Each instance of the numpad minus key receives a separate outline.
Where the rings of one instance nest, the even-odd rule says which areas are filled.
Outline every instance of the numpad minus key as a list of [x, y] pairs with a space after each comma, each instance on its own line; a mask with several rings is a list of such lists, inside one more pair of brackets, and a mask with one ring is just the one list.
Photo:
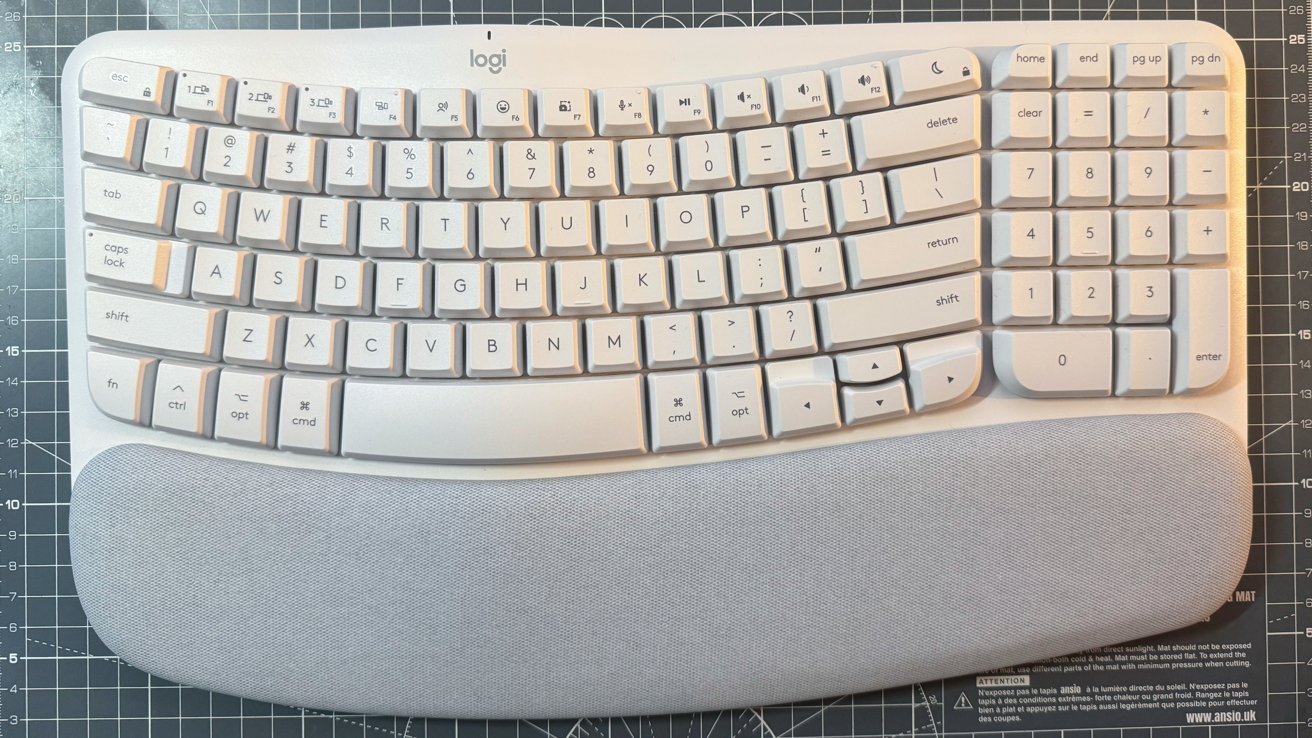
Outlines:
[[98, 635], [128, 662], [172, 680], [259, 699], [323, 709], [446, 717], [531, 718], [693, 711], [821, 697], [989, 669], [1150, 635], [1200, 621], [1226, 599], [1248, 555], [1251, 508], [1246, 436], [1244, 74], [1238, 46], [1206, 23], [1119, 21], [674, 30], [467, 27], [324, 31], [170, 31], [95, 35], [65, 65], [63, 96], [73, 502], [69, 535], [77, 588]]

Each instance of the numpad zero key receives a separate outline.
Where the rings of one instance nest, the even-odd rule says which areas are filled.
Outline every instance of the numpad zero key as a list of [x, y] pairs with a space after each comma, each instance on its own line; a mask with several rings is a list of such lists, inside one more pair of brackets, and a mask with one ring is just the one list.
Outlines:
[[554, 717], [690, 711], [820, 697], [993, 668], [1150, 635], [1201, 620], [1226, 599], [1248, 555], [1251, 506], [1246, 452], [1244, 74], [1237, 45], [1215, 26], [1171, 21], [644, 30], [474, 27], [361, 30], [108, 33], [84, 41], [66, 63], [63, 89], [71, 436], [75, 480], [69, 535], [77, 588], [98, 635], [128, 662], [169, 679], [242, 696], [323, 709], [450, 717]]

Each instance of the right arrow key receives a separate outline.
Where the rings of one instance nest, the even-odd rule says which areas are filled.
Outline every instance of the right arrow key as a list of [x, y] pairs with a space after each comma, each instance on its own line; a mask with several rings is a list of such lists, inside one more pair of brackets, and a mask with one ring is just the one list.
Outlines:
[[960, 402], [973, 395], [979, 384], [982, 370], [982, 338], [979, 330], [959, 334], [909, 343], [903, 347], [913, 408], [918, 412], [937, 409]]

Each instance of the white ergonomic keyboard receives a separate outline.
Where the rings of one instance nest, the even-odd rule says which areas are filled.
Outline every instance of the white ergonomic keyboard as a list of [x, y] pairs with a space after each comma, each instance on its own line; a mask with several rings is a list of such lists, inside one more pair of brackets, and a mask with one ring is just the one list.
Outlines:
[[[133, 441], [279, 464], [421, 476], [465, 476], [459, 465], [536, 461], [484, 475], [534, 476], [683, 464], [1015, 420], [1131, 413], [1204, 412], [1244, 433], [1244, 83], [1238, 50], [1219, 29], [1197, 23], [995, 24], [981, 37], [960, 23], [868, 44], [869, 28], [662, 32], [450, 27], [434, 49], [421, 29], [387, 31], [385, 45], [350, 35], [351, 51], [293, 35], [258, 53], [233, 37], [185, 32], [91, 39], [70, 63], [65, 92], [69, 330], [75, 467], [106, 446]], [[421, 45], [424, 64], [392, 64]], [[587, 51], [562, 55], [577, 40]]]
[[718, 709], [863, 691], [1041, 659], [1196, 624], [1230, 596], [1248, 557], [1252, 516], [1246, 438], [1244, 66], [1237, 44], [1214, 25], [1168, 21], [650, 30], [472, 27], [357, 30], [109, 33], [87, 39], [65, 62], [63, 92], [71, 451], [70, 555], [80, 600], [101, 639], [129, 663], [174, 681], [278, 703], [352, 712], [486, 718], [645, 714]]

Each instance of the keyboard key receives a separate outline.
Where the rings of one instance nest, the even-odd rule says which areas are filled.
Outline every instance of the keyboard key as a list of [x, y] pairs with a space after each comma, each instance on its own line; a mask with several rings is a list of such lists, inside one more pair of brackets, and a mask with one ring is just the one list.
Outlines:
[[90, 288], [86, 293], [86, 313], [88, 337], [93, 341], [153, 353], [216, 361], [221, 350], [225, 311], [221, 308], [129, 296]]
[[525, 89], [489, 89], [478, 91], [477, 133], [480, 138], [525, 138], [534, 136], [531, 100], [531, 93]]
[[1169, 134], [1168, 116], [1169, 98], [1165, 91], [1118, 91], [1114, 96], [1114, 142], [1117, 147], [1163, 147], [1167, 145]]
[[417, 236], [418, 255], [423, 258], [442, 259], [464, 259], [472, 257], [476, 247], [474, 228], [475, 220], [470, 203], [452, 202], [425, 202], [419, 204]]
[[1111, 144], [1111, 98], [1108, 93], [1099, 91], [1058, 92], [1055, 97], [1056, 105], [1056, 146], [1063, 148], [1105, 148]]
[[839, 67], [830, 71], [829, 76], [834, 96], [834, 109], [837, 114], [843, 115], [880, 109], [889, 106], [889, 100], [883, 63], [878, 61], [870, 61]]
[[761, 126], [770, 124], [772, 120], [766, 83], [763, 78], [750, 78], [723, 82], [714, 86], [714, 108], [716, 119], [716, 128], [724, 130]]
[[711, 442], [718, 447], [767, 439], [766, 416], [762, 394], [761, 368], [754, 366], [715, 368], [705, 370], [706, 388]]
[[733, 303], [743, 304], [784, 299], [788, 296], [784, 273], [783, 248], [777, 245], [746, 249], [734, 249], [729, 252], [729, 264], [732, 277]]
[[473, 135], [473, 104], [472, 95], [467, 89], [453, 88], [426, 88], [420, 90], [416, 98], [416, 135], [423, 138], [444, 139], [457, 139], [468, 138]]
[[993, 265], [1001, 267], [1032, 266], [1047, 266], [1053, 262], [1053, 218], [1048, 211], [999, 211], [990, 216], [991, 226], [990, 247]]
[[[1229, 225], [1228, 211], [1223, 210], [1189, 208], [1176, 210], [1171, 216], [1170, 234], [1172, 243], [1171, 260], [1178, 264], [1196, 264], [1222, 262], [1228, 257]], [[1162, 259], [1154, 263], [1165, 263], [1165, 236], [1167, 229], [1163, 228]], [[1164, 219], [1165, 211], [1160, 211]]]
[[357, 246], [358, 202], [334, 198], [301, 198], [297, 246], [299, 250], [311, 253], [344, 255], [355, 253]]
[[1227, 143], [1228, 105], [1226, 93], [1219, 90], [1188, 90], [1171, 93], [1171, 108], [1170, 117], [1172, 126], [1171, 145], [1196, 147], [1203, 146], [1223, 146]]
[[1056, 156], [1056, 174], [1057, 190], [1055, 204], [1059, 207], [1106, 207], [1112, 203], [1112, 176], [1111, 155], [1105, 151], [1059, 151]]
[[1046, 44], [1031, 43], [1020, 45], [996, 56], [993, 62], [991, 80], [995, 89], [1003, 90], [1044, 89], [1052, 86], [1052, 48]]
[[177, 241], [145, 238], [88, 228], [84, 235], [85, 271], [88, 279], [99, 283], [174, 296], [185, 296], [188, 291], [192, 258], [192, 245]]
[[701, 311], [701, 331], [703, 339], [703, 353], [706, 364], [722, 364], [756, 360], [760, 356], [758, 348], [755, 313], [751, 307], [737, 307], [724, 309]]
[[597, 91], [597, 104], [598, 132], [600, 136], [647, 136], [653, 133], [651, 109], [648, 90], [644, 88], [605, 88]]
[[843, 422], [847, 425], [854, 425], [905, 416], [910, 412], [905, 383], [899, 380], [879, 385], [867, 387], [843, 387], [841, 391], [843, 410]]
[[1017, 329], [1002, 328], [994, 331], [992, 336], [994, 370], [1002, 384], [1011, 392], [1023, 397], [1107, 397], [1112, 393], [1112, 330], [1105, 328]]
[[1171, 387], [1174, 393], [1196, 392], [1211, 387], [1226, 375], [1230, 360], [1230, 331], [1229, 272], [1224, 269], [1177, 269], [1172, 272], [1173, 320], [1172, 324], [1174, 380]]
[[1117, 264], [1165, 264], [1169, 260], [1172, 225], [1169, 211], [1132, 209], [1117, 211], [1114, 216], [1115, 224], [1115, 259]]
[[297, 96], [297, 88], [285, 82], [261, 80], [243, 79], [238, 86], [238, 93], [234, 110], [234, 122], [238, 125], [280, 131], [289, 131], [293, 129]]
[[[406, 376], [421, 378], [454, 378], [460, 376], [463, 369], [464, 340], [463, 327], [460, 323], [452, 321], [416, 321], [408, 324], [406, 331]], [[530, 373], [534, 372], [531, 364]]]
[[656, 199], [656, 217], [661, 251], [682, 251], [708, 249], [714, 245], [710, 215], [709, 198], [705, 195], [683, 195], [671, 197], [664, 197]]
[[1228, 196], [1228, 152], [1224, 150], [1180, 150], [1171, 152], [1171, 202], [1176, 205], [1218, 205], [1226, 203]]
[[566, 197], [612, 197], [620, 194], [618, 183], [614, 142], [598, 140], [568, 141], [563, 144], [563, 159], [564, 193]]
[[581, 339], [578, 320], [556, 320], [552, 321], [528, 321], [525, 327], [525, 340], [527, 355], [527, 374], [531, 376], [546, 376], [575, 375], [582, 372], [581, 355]]
[[834, 358], [837, 375], [841, 382], [866, 384], [884, 381], [902, 373], [901, 353], [896, 345], [871, 349], [867, 349], [836, 354]]
[[[347, 320], [338, 318], [292, 315], [287, 319], [284, 365], [288, 370], [331, 373], [341, 373], [344, 367]], [[415, 356], [414, 351], [409, 356]]]
[[680, 254], [670, 257], [671, 280], [674, 288], [674, 308], [681, 309], [722, 306], [728, 304], [728, 294], [723, 252], [709, 252]]
[[435, 315], [445, 318], [486, 318], [491, 316], [492, 286], [492, 267], [487, 261], [470, 262], [442, 262], [435, 266]]
[[1115, 152], [1114, 163], [1115, 204], [1135, 206], [1159, 206], [1168, 204], [1170, 197], [1170, 161], [1168, 152], [1161, 150], [1120, 150]]
[[438, 197], [441, 192], [440, 174], [441, 168], [441, 149], [436, 143], [429, 141], [389, 141], [386, 145], [386, 153], [384, 193], [387, 197], [400, 198], [432, 199]]
[[992, 278], [993, 323], [997, 325], [1046, 325], [1053, 323], [1053, 282], [1051, 272], [1042, 269], [1024, 270], [1007, 269], [994, 272]]
[[775, 230], [780, 241], [789, 241], [826, 235], [831, 232], [827, 191], [823, 182], [808, 182], [771, 188], [771, 206], [773, 211]]
[[794, 295], [800, 297], [832, 293], [844, 291], [847, 287], [844, 271], [843, 256], [837, 239], [830, 238], [819, 240], [786, 244], [788, 262], [789, 280]]
[[716, 231], [718, 244], [725, 247], [763, 243], [773, 240], [772, 235], [770, 210], [765, 189], [755, 189], [735, 190], [716, 193], [714, 197], [714, 209], [716, 216]]
[[962, 48], [947, 48], [895, 58], [888, 63], [889, 77], [894, 105], [902, 105], [971, 92], [981, 88], [981, 76], [979, 62], [974, 53]]
[[208, 182], [253, 188], [258, 187], [263, 172], [266, 137], [261, 133], [236, 129], [225, 129], [206, 139], [202, 177]]
[[1063, 88], [1103, 88], [1111, 85], [1110, 54], [1107, 44], [1072, 43], [1058, 45], [1055, 50], [1056, 86]]
[[700, 363], [699, 346], [697, 331], [696, 315], [690, 311], [656, 315], [647, 315], [643, 317], [643, 330], [646, 364], [649, 369], [658, 370], [695, 366]]
[[1055, 223], [1057, 238], [1056, 263], [1060, 265], [1108, 265], [1112, 258], [1112, 218], [1110, 212], [1103, 210], [1063, 210], [1056, 213]]
[[235, 103], [236, 91], [236, 80], [227, 75], [190, 71], [183, 71], [178, 74], [174, 95], [173, 108], [175, 116], [193, 120], [226, 124], [231, 122]]
[[444, 196], [449, 199], [487, 199], [497, 197], [499, 192], [497, 150], [495, 143], [488, 141], [456, 141], [444, 143], [442, 156], [444, 167], [442, 179]]
[[864, 171], [948, 156], [977, 150], [981, 147], [980, 114], [981, 103], [978, 94], [899, 109], [865, 114], [851, 118], [851, 136], [856, 168]]
[[909, 343], [903, 347], [912, 405], [918, 413], [942, 408], [968, 399], [978, 387], [982, 372], [982, 337], [978, 331]]
[[286, 316], [278, 314], [232, 310], [228, 312], [226, 320], [223, 359], [225, 363], [268, 368], [277, 368], [282, 362]]
[[588, 138], [594, 135], [591, 92], [587, 89], [581, 88], [557, 89], [541, 89], [537, 94], [538, 112], [538, 133], [544, 137], [575, 137]]
[[536, 251], [536, 230], [534, 226], [532, 204], [525, 201], [495, 201], [479, 203], [478, 212], [479, 255], [486, 258], [500, 258], [533, 257]]
[[291, 196], [265, 192], [247, 192], [241, 196], [238, 211], [236, 234], [236, 243], [242, 246], [290, 251], [294, 246], [299, 200]]
[[1115, 322], [1124, 324], [1141, 323], [1164, 323], [1170, 319], [1171, 302], [1170, 293], [1170, 271], [1165, 269], [1117, 269], [1115, 273]]
[[300, 89], [297, 102], [297, 130], [303, 133], [315, 133], [338, 136], [348, 136], [352, 134], [355, 117], [356, 103], [355, 92], [348, 88], [338, 86], [308, 85]]
[[665, 261], [662, 256], [617, 259], [613, 261], [614, 280], [616, 292], [616, 311], [625, 313], [668, 310], [670, 306], [668, 292]]
[[686, 192], [695, 192], [729, 188], [735, 185], [733, 154], [729, 135], [724, 132], [691, 136], [684, 136], [678, 140], [678, 158], [680, 165], [680, 175], [681, 189]]
[[520, 321], [497, 321], [493, 322], [478, 322], [466, 324], [465, 368], [467, 376], [477, 378], [500, 378], [522, 376], [524, 368]]
[[389, 258], [407, 258], [415, 256], [415, 204], [411, 202], [374, 200], [361, 202], [358, 215], [359, 228], [358, 249], [362, 256]]
[[1133, 44], [1118, 44], [1113, 47], [1113, 80], [1116, 87], [1141, 87], [1158, 88], [1167, 86], [1169, 61], [1167, 44], [1153, 43], [1135, 43]]
[[495, 313], [499, 317], [541, 317], [550, 315], [551, 311], [548, 263], [542, 260], [507, 260], [494, 263], [494, 274], [496, 305]]
[[414, 101], [413, 93], [409, 89], [387, 88], [364, 88], [359, 91], [359, 103], [357, 108], [355, 129], [358, 136], [393, 138], [407, 138], [411, 136]]
[[557, 198], [560, 194], [558, 179], [556, 146], [550, 141], [509, 141], [502, 144], [503, 184], [504, 196], [511, 198]]
[[432, 265], [426, 261], [404, 260], [381, 260], [375, 263], [375, 314], [388, 317], [428, 317], [432, 315], [432, 302], [433, 290]]
[[812, 303], [807, 301], [767, 304], [758, 308], [758, 319], [761, 330], [763, 355], [767, 358], [779, 358], [816, 353], [818, 349]]
[[830, 104], [825, 74], [821, 69], [790, 73], [773, 78], [770, 85], [771, 98], [778, 122], [793, 122], [828, 117], [830, 113]]
[[992, 205], [996, 208], [1049, 207], [1053, 200], [1052, 183], [1053, 166], [1051, 151], [1001, 151], [993, 153], [990, 163], [991, 171], [991, 191]]
[[880, 345], [901, 340], [974, 327], [981, 324], [981, 275], [976, 272], [888, 288], [822, 298], [815, 302], [823, 350], [834, 351]]
[[788, 129], [784, 127], [771, 127], [746, 131], [735, 136], [734, 140], [738, 167], [738, 179], [744, 187], [793, 181], [792, 151]]
[[656, 100], [658, 122], [657, 131], [662, 134], [692, 133], [707, 131], [712, 129], [711, 111], [708, 87], [704, 84], [689, 84], [662, 87], [657, 91]]
[[860, 290], [978, 268], [981, 263], [981, 216], [977, 213], [901, 228], [891, 229], [849, 236], [843, 239], [848, 271], [848, 280], [852, 289]]
[[701, 374], [699, 371], [651, 373], [647, 375], [648, 415], [650, 420], [651, 450], [658, 452], [705, 448], [707, 444]]
[[637, 319], [632, 317], [618, 317], [616, 318], [590, 318], [585, 321], [585, 345], [587, 349], [587, 372], [598, 373], [622, 371], [637, 371], [641, 366]]
[[149, 113], [164, 114], [170, 110], [176, 72], [169, 68], [142, 63], [101, 57], [88, 60], [81, 69], [79, 81], [80, 98], [88, 102], [99, 103], [113, 107]]
[[766, 363], [766, 380], [769, 398], [771, 435], [778, 438], [834, 429], [840, 426], [837, 392], [832, 361], [827, 356]]
[[980, 181], [980, 156], [976, 154], [932, 163], [892, 170], [885, 176], [892, 195], [891, 203], [894, 220], [898, 223], [908, 223], [977, 209], [981, 206]]
[[[557, 460], [639, 453], [647, 449], [641, 375], [624, 376], [493, 382], [436, 382], [422, 383], [348, 379], [343, 397], [341, 452], [348, 456], [402, 460], [500, 463]], [[434, 416], [445, 420], [434, 426]]]
[[224, 368], [219, 377], [214, 428], [214, 438], [247, 445], [273, 447], [276, 437], [276, 422], [282, 376], [277, 373], [268, 373], [229, 368]]
[[123, 169], [136, 169], [140, 166], [147, 125], [146, 117], [115, 111], [89, 107], [82, 110], [82, 157], [85, 161]]
[[652, 202], [645, 197], [632, 197], [625, 200], [602, 200], [597, 206], [597, 219], [601, 242], [601, 252], [611, 256], [615, 253], [648, 253], [656, 250], [656, 243], [652, 236]]
[[324, 148], [323, 140], [317, 137], [271, 134], [267, 141], [266, 163], [264, 175], [264, 188], [305, 193], [317, 193], [323, 190]]
[[98, 409], [107, 415], [126, 422], [144, 425], [150, 424], [155, 378], [158, 363], [157, 359], [97, 349], [91, 349], [86, 356], [86, 368], [88, 385], [92, 399]]
[[150, 124], [142, 157], [142, 167], [144, 171], [156, 174], [194, 180], [199, 177], [205, 130], [203, 126], [162, 119], [153, 119]]
[[840, 233], [864, 230], [888, 225], [892, 222], [888, 212], [883, 173], [871, 173], [850, 177], [839, 178], [829, 181], [830, 199], [834, 204], [835, 230]]
[[342, 139], [329, 139], [327, 143], [324, 188], [325, 193], [333, 195], [376, 197], [382, 193], [382, 144], [378, 141]]
[[315, 260], [308, 256], [287, 254], [259, 253], [256, 258], [254, 283], [252, 293], [252, 303], [258, 307], [304, 312], [310, 310], [311, 287], [314, 278]]
[[991, 100], [992, 140], [994, 148], [1051, 148], [1053, 139], [1053, 101], [1050, 93], [1034, 91], [996, 93]]
[[195, 436], [206, 437], [213, 435], [214, 418], [220, 371], [220, 366], [170, 361], [162, 361], [157, 364], [151, 423], [154, 428]]
[[1170, 329], [1165, 327], [1116, 327], [1114, 337], [1116, 352], [1115, 364], [1116, 368], [1115, 391], [1116, 396], [1160, 396], [1169, 393], [1171, 385], [1171, 347], [1172, 337]]
[[398, 321], [374, 320], [349, 320], [347, 331], [346, 370], [349, 374], [394, 377], [400, 376], [404, 368], [402, 356], [405, 324]]
[[245, 305], [250, 304], [254, 269], [255, 254], [251, 251], [197, 246], [193, 260], [193, 272], [191, 292], [194, 299], [230, 304]]
[[278, 418], [277, 445], [279, 449], [324, 454], [337, 454], [339, 445], [341, 395], [344, 380], [334, 377], [287, 376], [281, 382]]
[[83, 208], [85, 217], [90, 222], [152, 234], [166, 235], [171, 233], [179, 185], [175, 182], [87, 167], [83, 172]]
[[554, 280], [556, 313], [560, 315], [580, 315], [603, 314], [611, 312], [608, 266], [605, 260], [562, 260], [554, 262]]
[[1085, 324], [1105, 324], [1111, 322], [1113, 284], [1110, 270], [1079, 269], [1075, 270], [1063, 269], [1057, 271], [1057, 323], [1062, 325]]
[[623, 167], [623, 187], [625, 195], [644, 195], [673, 193], [677, 191], [673, 147], [670, 138], [648, 138], [646, 139], [632, 139], [623, 141], [620, 148]]
[[799, 125], [793, 128], [794, 147], [797, 153], [797, 164], [799, 179], [812, 179], [847, 174], [853, 170], [849, 150], [846, 123], [836, 119]]
[[1172, 44], [1170, 53], [1171, 85], [1178, 87], [1224, 87], [1228, 83], [1227, 62], [1223, 53], [1214, 44], [1203, 42], [1189, 42]]

